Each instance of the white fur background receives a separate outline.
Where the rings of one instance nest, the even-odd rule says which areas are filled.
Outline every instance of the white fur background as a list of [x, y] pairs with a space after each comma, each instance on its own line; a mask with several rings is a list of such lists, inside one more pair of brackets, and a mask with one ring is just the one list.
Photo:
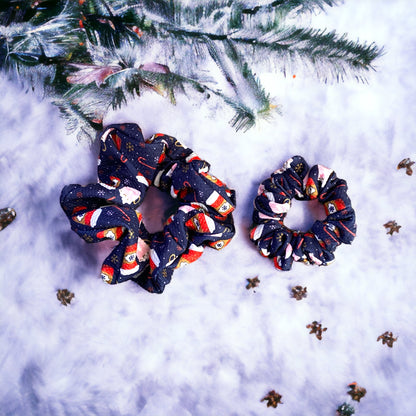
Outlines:
[[[99, 277], [100, 264], [110, 250], [109, 244], [88, 245], [72, 232], [58, 201], [64, 184], [95, 182], [97, 149], [68, 136], [55, 107], [26, 93], [1, 76], [0, 207], [14, 206], [18, 218], [0, 233], [0, 415], [33, 415], [250, 416], [267, 414], [314, 416], [331, 416], [344, 400], [354, 405], [357, 416], [412, 416], [416, 414], [415, 256], [416, 240], [416, 173], [411, 177], [395, 167], [405, 156], [415, 160], [416, 108], [416, 5], [409, 0], [352, 0], [310, 19], [311, 25], [349, 33], [349, 37], [385, 46], [385, 55], [376, 62], [377, 72], [368, 74], [369, 85], [348, 82], [327, 86], [304, 74], [284, 78], [279, 74], [259, 74], [282, 106], [284, 114], [245, 133], [235, 133], [226, 122], [233, 115], [226, 110], [213, 111], [180, 97], [176, 107], [151, 94], [108, 116], [107, 122], [137, 122], [148, 137], [157, 131], [173, 135], [211, 163], [211, 172], [236, 190], [238, 206], [234, 216], [238, 232], [230, 245], [220, 252], [207, 249], [199, 261], [177, 271], [162, 295], [152, 295], [130, 282], [115, 286], [105, 285]], [[296, 264], [289, 273], [275, 270], [271, 261], [261, 257], [247, 237], [257, 185], [294, 154], [303, 155], [310, 165], [320, 163], [334, 169], [349, 184], [349, 194], [357, 213], [358, 235], [352, 245], [338, 247], [335, 263], [323, 269]], [[157, 229], [166, 204], [164, 196], [154, 191], [143, 208], [149, 228]], [[308, 204], [295, 201], [286, 224], [306, 228], [313, 220]], [[272, 388], [282, 394], [284, 404], [273, 410], [260, 401]], [[347, 385], [354, 381], [368, 390], [360, 403], [350, 401]], [[308, 298], [298, 302], [290, 297], [290, 288], [298, 283], [308, 287]], [[305, 327], [315, 319], [328, 328], [320, 342]], [[76, 294], [70, 306], [61, 306], [55, 292], [64, 287]], [[391, 349], [376, 339], [387, 330], [399, 338]], [[399, 234], [388, 236], [382, 224], [395, 219], [402, 227]], [[258, 276], [261, 282], [257, 290], [246, 290], [246, 279]]]

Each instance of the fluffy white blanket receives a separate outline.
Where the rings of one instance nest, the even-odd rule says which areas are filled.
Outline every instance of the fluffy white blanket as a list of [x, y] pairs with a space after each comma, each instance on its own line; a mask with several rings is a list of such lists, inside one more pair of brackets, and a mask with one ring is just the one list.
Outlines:
[[[212, 112], [181, 97], [174, 108], [161, 98], [149, 95], [110, 115], [106, 122], [138, 122], [147, 136], [159, 131], [175, 136], [211, 163], [211, 171], [236, 190], [238, 206], [235, 215], [237, 234], [229, 246], [219, 252], [207, 249], [199, 261], [177, 271], [163, 295], [151, 295], [132, 283], [110, 286], [99, 280], [100, 264], [111, 248], [108, 244], [88, 245], [72, 232], [58, 200], [64, 184], [95, 182], [97, 149], [66, 134], [57, 109], [1, 77], [0, 208], [10, 206], [16, 209], [17, 219], [0, 233], [0, 415], [139, 415], [143, 416], [228, 415], [333, 415], [342, 402], [352, 403], [358, 415], [413, 416], [416, 411], [415, 261], [416, 233], [416, 173], [411, 177], [395, 167], [405, 156], [415, 160], [416, 67], [414, 11], [408, 0], [386, 1], [363, 0], [335, 7], [328, 15], [313, 17], [312, 23], [385, 46], [385, 55], [377, 61], [377, 72], [370, 73], [368, 86], [350, 81], [328, 86], [309, 77], [260, 74], [283, 107], [284, 115], [244, 133], [235, 133], [226, 123], [231, 114], [223, 110]], [[335, 264], [322, 268], [295, 264], [291, 272], [278, 272], [269, 260], [260, 256], [248, 238], [253, 199], [259, 183], [295, 153], [303, 155], [310, 164], [320, 163], [332, 168], [349, 183], [349, 195], [357, 212], [358, 234], [352, 245], [337, 248]], [[155, 191], [143, 209], [149, 228], [158, 229], [167, 200]], [[313, 217], [306, 204], [295, 202], [287, 218], [290, 226], [306, 228]], [[260, 400], [272, 389], [284, 396], [277, 410], [269, 409]], [[350, 401], [347, 385], [354, 381], [368, 390], [360, 403]], [[315, 320], [328, 328], [320, 341], [305, 327]], [[59, 304], [56, 291], [66, 288], [76, 295], [69, 306]], [[293, 285], [307, 286], [308, 297], [298, 302], [289, 296]], [[376, 339], [387, 330], [399, 338], [391, 349]], [[387, 235], [383, 224], [394, 219], [402, 226], [399, 234]], [[246, 290], [247, 279], [258, 276], [260, 284], [256, 289]]]

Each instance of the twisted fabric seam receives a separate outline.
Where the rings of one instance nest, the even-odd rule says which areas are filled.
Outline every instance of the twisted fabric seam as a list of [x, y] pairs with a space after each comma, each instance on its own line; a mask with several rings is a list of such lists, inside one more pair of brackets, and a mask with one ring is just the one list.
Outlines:
[[[118, 240], [118, 244], [103, 262], [101, 273], [103, 280], [111, 284], [132, 280], [150, 292], [161, 293], [169, 282], [175, 269], [196, 260], [201, 256], [205, 246], [220, 249], [226, 246], [235, 234], [232, 213], [235, 208], [235, 192], [209, 173], [210, 165], [201, 159], [190, 149], [185, 147], [173, 137], [158, 133], [145, 142], [140, 128], [135, 124], [109, 125], [101, 134], [101, 147], [98, 162], [98, 183], [85, 185], [69, 185], [63, 188], [60, 199], [61, 205], [69, 219], [73, 230], [87, 242], [99, 242], [107, 239]], [[178, 211], [169, 217], [162, 231], [151, 234], [145, 228], [142, 215], [138, 210], [150, 185], [170, 194], [178, 203]]]
[[[290, 270], [294, 261], [325, 266], [334, 260], [334, 251], [341, 243], [350, 244], [355, 237], [356, 230], [355, 213], [347, 193], [347, 184], [345, 180], [338, 178], [334, 171], [321, 165], [315, 165], [310, 168], [304, 158], [300, 156], [293, 156], [279, 169], [272, 173], [271, 177], [263, 181], [258, 188], [258, 194], [254, 201], [254, 209], [250, 231], [250, 238], [256, 245], [263, 256], [273, 259], [276, 268], [283, 270]], [[324, 206], [327, 217], [322, 221], [316, 220], [308, 232], [293, 231], [284, 225], [284, 220], [290, 208], [293, 198], [300, 200], [312, 200], [316, 199]]]

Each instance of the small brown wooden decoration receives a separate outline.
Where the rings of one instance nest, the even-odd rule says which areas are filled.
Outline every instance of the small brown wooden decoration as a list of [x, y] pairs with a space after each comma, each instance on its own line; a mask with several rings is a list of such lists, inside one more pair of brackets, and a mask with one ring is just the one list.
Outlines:
[[62, 305], [66, 306], [70, 304], [71, 300], [75, 297], [74, 293], [73, 293], [66, 289], [59, 289], [57, 292], [57, 298], [61, 303]]
[[389, 221], [386, 223], [384, 225], [385, 228], [388, 229], [387, 234], [393, 235], [394, 231], [395, 232], [399, 233], [399, 229], [401, 228], [400, 224], [399, 226], [396, 221], [392, 220], [393, 221]]
[[271, 407], [275, 408], [279, 405], [277, 404], [283, 404], [283, 402], [281, 402], [282, 396], [278, 393], [274, 391], [276, 390], [271, 390], [262, 400], [261, 398], [261, 402], [266, 401], [267, 401], [267, 407]]
[[2, 208], [4, 209], [0, 209], [0, 231], [7, 227], [16, 217], [16, 213], [14, 209], [12, 208]]
[[260, 282], [259, 278], [256, 276], [257, 277], [247, 279], [248, 283], [246, 286], [247, 291], [248, 290], [252, 288], [258, 287]]
[[296, 299], [298, 301], [302, 300], [302, 299], [307, 297], [307, 287], [303, 287], [299, 285], [298, 286], [292, 287], [291, 292], [292, 293], [291, 297]]
[[366, 389], [363, 387], [357, 386], [359, 385], [355, 382], [351, 383], [347, 386], [351, 389], [347, 392], [351, 397], [353, 401], [354, 400], [360, 402], [360, 399], [364, 397], [366, 393]]
[[318, 339], [321, 340], [322, 340], [322, 333], [328, 330], [326, 329], [328, 328], [322, 328], [322, 325], [316, 321], [311, 322], [313, 323], [307, 325], [306, 327], [309, 329], [310, 329], [310, 334], [315, 334]]
[[406, 174], [410, 176], [413, 174], [413, 171], [411, 167], [415, 162], [410, 160], [410, 158], [405, 158], [401, 161], [400, 161], [397, 167], [397, 169], [400, 169], [405, 168], [406, 170]]
[[378, 341], [382, 340], [382, 344], [387, 344], [391, 349], [393, 346], [393, 344], [396, 340], [397, 342], [397, 336], [395, 339], [392, 332], [387, 331], [381, 335], [377, 338], [377, 342]]

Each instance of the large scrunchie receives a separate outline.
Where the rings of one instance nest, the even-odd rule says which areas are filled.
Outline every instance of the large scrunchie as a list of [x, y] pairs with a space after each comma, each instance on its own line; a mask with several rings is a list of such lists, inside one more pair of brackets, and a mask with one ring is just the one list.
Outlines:
[[[235, 192], [209, 173], [210, 164], [200, 159], [191, 149], [185, 147], [173, 137], [158, 133], [145, 142], [140, 128], [135, 124], [109, 125], [101, 134], [101, 147], [98, 162], [98, 183], [86, 185], [69, 185], [63, 188], [60, 199], [61, 205], [69, 219], [73, 230], [87, 242], [97, 242], [108, 239], [120, 241], [103, 262], [101, 273], [103, 280], [111, 284], [132, 280], [150, 292], [162, 293], [166, 284], [170, 282], [174, 269], [197, 260], [201, 256], [205, 246], [221, 249], [229, 243], [235, 232], [232, 215], [235, 205]], [[141, 204], [150, 184], [168, 193], [178, 202], [178, 211], [169, 217], [162, 231], [151, 234], [146, 230], [141, 213], [137, 209]]]
[[[321, 165], [315, 165], [310, 168], [304, 158], [300, 156], [295, 156], [286, 161], [282, 168], [277, 170], [267, 179], [261, 183], [258, 189], [258, 194], [254, 201], [254, 209], [250, 231], [250, 238], [256, 245], [262, 255], [273, 259], [276, 268], [283, 270], [290, 270], [294, 261], [320, 265], [326, 265], [334, 260], [334, 250], [342, 243], [350, 244], [355, 237], [356, 230], [355, 213], [351, 206], [351, 202], [347, 194], [347, 184], [345, 180], [338, 178], [334, 171]], [[299, 200], [312, 200], [316, 199], [323, 204], [327, 215], [326, 219], [322, 221], [316, 220], [308, 232], [293, 231], [284, 225], [283, 221], [291, 206], [292, 198]]]

